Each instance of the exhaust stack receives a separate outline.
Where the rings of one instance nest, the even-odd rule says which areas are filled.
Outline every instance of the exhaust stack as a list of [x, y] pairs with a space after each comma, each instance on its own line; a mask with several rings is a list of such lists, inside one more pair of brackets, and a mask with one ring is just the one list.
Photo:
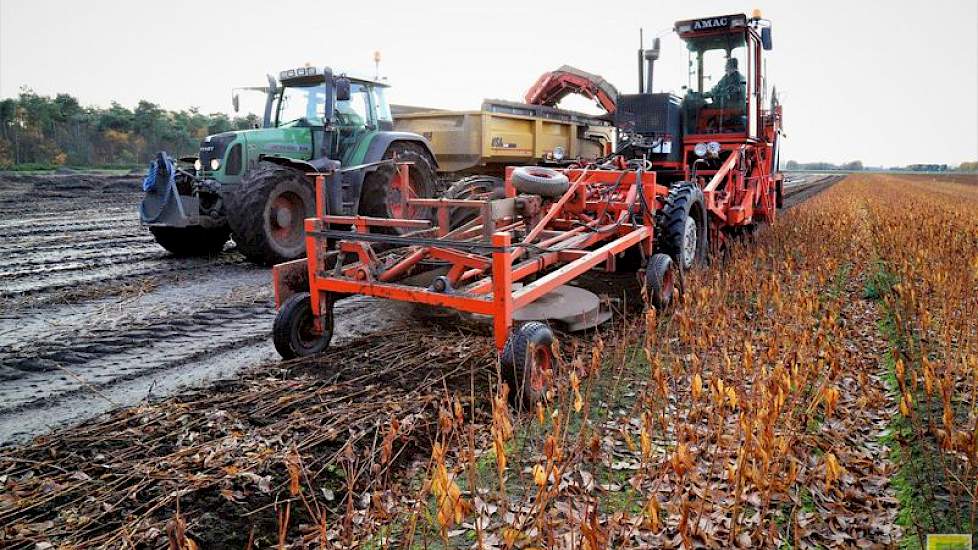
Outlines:
[[638, 50], [638, 93], [643, 93], [645, 88], [644, 81], [643, 58], [644, 60], [644, 46], [643, 29], [640, 28], [640, 46]]
[[[660, 50], [660, 39], [656, 37], [653, 41], [653, 47], [649, 50], [645, 50], [643, 56], [647, 65], [646, 89], [639, 91], [650, 94], [653, 93], [653, 80], [654, 62], [659, 58]], [[640, 62], [640, 74], [641, 72], [641, 60]], [[640, 86], [642, 80], [640, 76]]]

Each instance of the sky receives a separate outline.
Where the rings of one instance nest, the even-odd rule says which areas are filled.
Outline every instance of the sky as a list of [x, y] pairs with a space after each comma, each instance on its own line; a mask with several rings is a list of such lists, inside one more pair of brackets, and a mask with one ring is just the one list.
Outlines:
[[[748, 3], [724, 1], [675, 2], [619, 0], [615, 2], [446, 1], [386, 2], [179, 0], [0, 0], [0, 97], [14, 97], [24, 85], [45, 96], [68, 92], [87, 105], [108, 106], [113, 100], [132, 108], [142, 98], [176, 111], [197, 105], [203, 112], [231, 112], [231, 87], [265, 84], [265, 74], [307, 64], [332, 66], [336, 72], [374, 76], [373, 52], [381, 51], [380, 73], [394, 86], [388, 95], [392, 103], [452, 109], [477, 110], [484, 98], [519, 100], [540, 74], [566, 64], [601, 75], [626, 93], [637, 88], [636, 52], [640, 27], [647, 38], [662, 36], [662, 54], [656, 69], [655, 91], [677, 91], [686, 82], [685, 55], [671, 29], [676, 20], [750, 11], [757, 7], [773, 24], [774, 50], [768, 53], [768, 79], [778, 89], [784, 108], [786, 139], [782, 159], [838, 162], [861, 160], [867, 165], [897, 166], [913, 163], [956, 163], [978, 159], [978, 0], [889, 1], [885, 2], [776, 0]], [[586, 99], [565, 100], [563, 107], [594, 111]]]

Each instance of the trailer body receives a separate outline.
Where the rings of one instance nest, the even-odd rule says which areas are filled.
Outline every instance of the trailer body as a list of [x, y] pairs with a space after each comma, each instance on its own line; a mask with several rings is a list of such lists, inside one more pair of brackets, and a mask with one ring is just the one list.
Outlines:
[[486, 99], [479, 110], [455, 111], [392, 105], [395, 129], [423, 136], [430, 144], [439, 164], [439, 172], [454, 176], [461, 176], [475, 173], [502, 176], [506, 166], [539, 164], [559, 167], [607, 156], [613, 140], [614, 128], [608, 117], [592, 116], [546, 106]]

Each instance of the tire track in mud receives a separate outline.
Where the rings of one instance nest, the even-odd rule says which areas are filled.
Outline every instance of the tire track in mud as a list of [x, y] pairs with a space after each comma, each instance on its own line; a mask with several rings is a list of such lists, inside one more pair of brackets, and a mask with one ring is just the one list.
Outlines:
[[170, 315], [118, 328], [96, 328], [85, 334], [67, 335], [62, 339], [50, 341], [40, 347], [33, 345], [15, 349], [11, 346], [0, 347], [3, 366], [0, 370], [0, 381], [20, 381], [15, 386], [0, 388], [0, 412], [18, 408], [46, 399], [55, 394], [67, 395], [85, 386], [63, 369], [68, 370], [91, 386], [98, 387], [193, 360], [203, 354], [213, 353], [267, 337], [275, 305], [268, 299], [218, 305], [179, 315]]
[[[0, 306], [4, 299], [29, 297], [38, 298], [64, 299], [57, 292], [71, 289], [78, 290], [87, 285], [94, 291], [98, 288], [117, 287], [121, 284], [184, 272], [190, 272], [204, 268], [243, 263], [243, 258], [239, 254], [227, 253], [211, 258], [175, 258], [168, 256], [166, 252], [162, 251], [148, 253], [142, 258], [127, 256], [113, 260], [103, 259], [76, 265], [67, 265], [47, 270], [38, 270], [0, 283]], [[132, 259], [140, 260], [133, 264]], [[31, 278], [27, 275], [38, 275]]]

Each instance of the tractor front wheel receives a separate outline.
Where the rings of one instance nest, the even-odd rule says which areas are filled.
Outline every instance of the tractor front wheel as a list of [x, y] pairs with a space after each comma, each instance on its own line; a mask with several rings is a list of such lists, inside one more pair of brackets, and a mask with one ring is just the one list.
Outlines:
[[207, 256], [219, 254], [228, 240], [229, 232], [226, 227], [207, 228], [201, 227], [175, 227], [151, 226], [149, 229], [158, 244], [175, 256], [180, 257]]
[[514, 331], [507, 340], [501, 358], [502, 376], [512, 390], [513, 403], [530, 407], [545, 398], [547, 389], [553, 382], [555, 360], [552, 348], [554, 336], [549, 326], [541, 322], [533, 321], [524, 324]]
[[280, 308], [273, 325], [273, 340], [275, 348], [284, 359], [290, 359], [309, 356], [321, 353], [328, 348], [333, 333], [333, 320], [331, 303], [323, 313], [320, 324], [320, 330], [317, 329], [312, 309], [311, 299], [309, 292], [304, 292], [293, 295], [284, 302]]
[[658, 221], [660, 238], [658, 242], [660, 250], [672, 257], [680, 271], [684, 272], [694, 267], [705, 263], [708, 249], [707, 234], [707, 219], [704, 194], [695, 182], [684, 182], [671, 187]]
[[314, 216], [315, 206], [313, 187], [301, 171], [268, 162], [261, 162], [257, 168], [247, 173], [238, 188], [227, 195], [227, 218], [234, 239], [239, 249], [249, 260], [262, 265], [271, 265], [296, 259], [305, 256], [304, 219]]

